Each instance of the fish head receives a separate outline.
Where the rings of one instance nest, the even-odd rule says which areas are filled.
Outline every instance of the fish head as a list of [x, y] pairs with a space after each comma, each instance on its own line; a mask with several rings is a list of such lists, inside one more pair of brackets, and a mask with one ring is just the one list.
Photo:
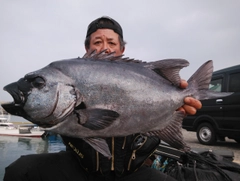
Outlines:
[[47, 68], [34, 72], [28, 74], [16, 82], [10, 84], [4, 87], [4, 90], [8, 92], [12, 96], [14, 101], [11, 103], [2, 104], [2, 106], [9, 114], [20, 116], [40, 126], [45, 127], [50, 127], [57, 124], [62, 121], [63, 121], [65, 117], [69, 115], [79, 103], [80, 93], [74, 86], [74, 81], [69, 77], [58, 70], [47, 67]]

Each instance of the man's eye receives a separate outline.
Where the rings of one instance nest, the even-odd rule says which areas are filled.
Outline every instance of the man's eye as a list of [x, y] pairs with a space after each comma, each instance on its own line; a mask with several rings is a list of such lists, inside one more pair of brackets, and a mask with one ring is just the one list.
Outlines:
[[98, 45], [102, 42], [98, 41], [93, 43], [95, 44], [93, 45]]
[[113, 42], [109, 42], [110, 45], [117, 45]]

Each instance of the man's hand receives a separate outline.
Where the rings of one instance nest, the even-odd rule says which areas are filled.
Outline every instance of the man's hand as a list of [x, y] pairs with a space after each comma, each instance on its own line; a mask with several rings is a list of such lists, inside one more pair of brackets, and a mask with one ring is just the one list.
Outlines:
[[[186, 114], [188, 115], [192, 115], [196, 114], [198, 108], [199, 110], [202, 106], [201, 102], [198, 100], [191, 97], [186, 97], [184, 100], [184, 105], [178, 109], [178, 111], [182, 111]], [[180, 87], [182, 88], [186, 88], [188, 85], [187, 81], [183, 80], [181, 80], [181, 82]]]

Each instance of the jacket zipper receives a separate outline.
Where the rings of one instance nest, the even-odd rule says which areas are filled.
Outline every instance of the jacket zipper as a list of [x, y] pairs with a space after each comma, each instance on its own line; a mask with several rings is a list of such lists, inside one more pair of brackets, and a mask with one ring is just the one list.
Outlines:
[[96, 171], [100, 170], [99, 169], [99, 154], [96, 150]]
[[[146, 142], [147, 140], [147, 136], [144, 141], [138, 148], [133, 150], [132, 153], [132, 154], [129, 161], [128, 166], [128, 170], [129, 172], [130, 168], [132, 161], [136, 159], [136, 151], [140, 149]], [[138, 138], [136, 137], [133, 142]]]
[[114, 169], [114, 137], [112, 137], [112, 158], [111, 167], [111, 171], [115, 170]]
[[122, 144], [122, 149], [126, 148], [125, 147], [126, 141], [126, 135], [124, 138], [123, 146]]
[[133, 150], [133, 151], [128, 164], [128, 172], [130, 169], [130, 167], [133, 159], [134, 161], [136, 158], [135, 152], [138, 150]]

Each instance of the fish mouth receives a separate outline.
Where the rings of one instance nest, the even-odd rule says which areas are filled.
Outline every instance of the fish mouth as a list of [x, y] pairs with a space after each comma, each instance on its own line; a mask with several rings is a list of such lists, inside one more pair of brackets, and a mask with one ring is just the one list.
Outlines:
[[18, 89], [18, 84], [19, 83], [15, 82], [4, 87], [3, 89], [9, 93], [12, 97], [13, 98], [13, 102], [10, 102], [1, 104], [4, 109], [9, 113], [13, 115], [21, 116], [26, 117], [28, 117], [24, 110], [23, 109], [24, 103], [25, 105], [26, 98], [23, 92]]

